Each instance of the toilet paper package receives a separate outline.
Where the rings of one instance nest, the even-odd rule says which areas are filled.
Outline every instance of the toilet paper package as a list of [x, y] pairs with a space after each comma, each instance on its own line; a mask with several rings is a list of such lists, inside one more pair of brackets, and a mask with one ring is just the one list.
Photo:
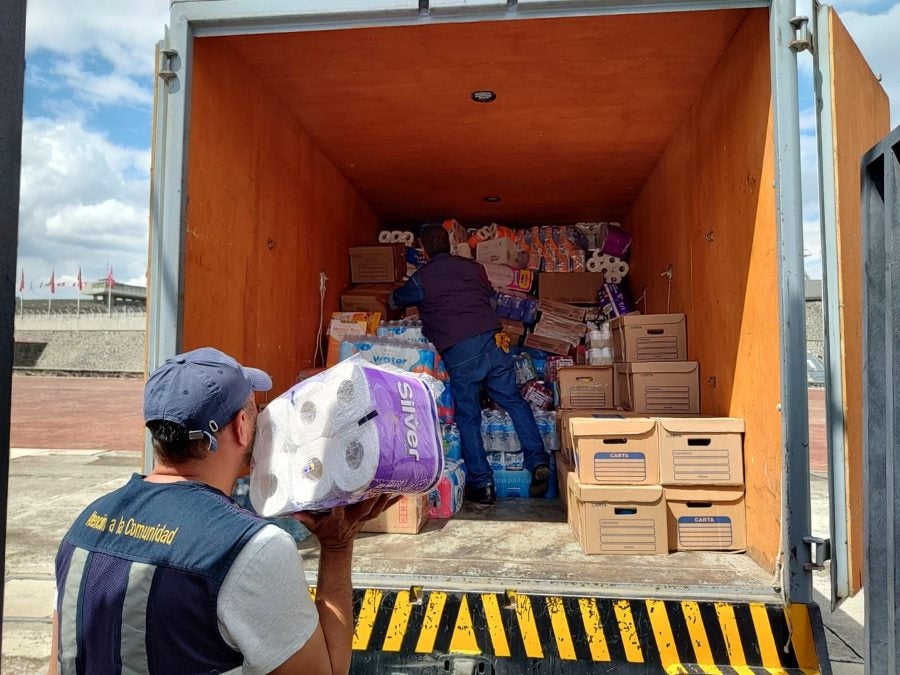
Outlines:
[[442, 439], [434, 393], [440, 393], [442, 385], [430, 377], [403, 372], [396, 368], [373, 366], [357, 356], [296, 385], [271, 402], [259, 416], [250, 483], [250, 498], [255, 511], [268, 517], [306, 510], [320, 510], [354, 503], [381, 493], [417, 494], [431, 490], [441, 478], [443, 466]]

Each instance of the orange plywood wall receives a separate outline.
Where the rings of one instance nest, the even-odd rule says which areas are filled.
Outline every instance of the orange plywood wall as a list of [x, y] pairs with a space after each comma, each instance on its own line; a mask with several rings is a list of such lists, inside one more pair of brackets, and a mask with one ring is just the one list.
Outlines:
[[837, 178], [834, 197], [837, 214], [839, 269], [839, 304], [842, 359], [845, 448], [847, 459], [848, 528], [850, 540], [850, 573], [851, 592], [862, 589], [865, 548], [863, 525], [864, 519], [863, 421], [862, 286], [862, 256], [860, 159], [865, 153], [890, 131], [889, 98], [833, 9], [829, 14], [831, 48], [830, 52], [832, 81], [823, 86], [830, 87], [833, 104], [833, 127], [834, 161]]
[[[638, 308], [649, 313], [675, 311], [687, 314], [689, 359], [700, 361], [702, 414], [739, 416], [746, 419], [745, 452], [746, 496], [749, 553], [764, 566], [773, 569], [780, 545], [782, 446], [780, 413], [776, 410], [780, 399], [778, 294], [768, 10], [751, 10], [746, 17], [691, 110], [639, 195], [625, 222], [635, 235], [632, 287], [637, 296], [646, 288], [646, 304]], [[667, 277], [659, 276], [672, 266], [671, 294]]]
[[284, 108], [272, 91], [266, 90], [230, 49], [214, 38], [195, 39], [191, 95], [184, 275], [183, 349], [212, 344], [250, 365], [262, 367], [273, 375], [276, 393], [292, 385], [299, 370], [312, 366], [319, 319], [319, 270], [327, 273], [326, 317], [337, 308], [339, 295], [349, 284], [348, 246], [374, 242], [379, 223], [372, 211]]

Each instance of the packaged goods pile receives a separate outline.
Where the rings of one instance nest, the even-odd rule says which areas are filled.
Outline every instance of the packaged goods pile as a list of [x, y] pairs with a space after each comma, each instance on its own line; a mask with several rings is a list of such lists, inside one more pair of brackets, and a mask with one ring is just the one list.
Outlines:
[[[553, 475], [547, 498], [559, 498], [565, 503], [572, 532], [586, 554], [658, 554], [686, 550], [742, 550], [746, 545], [743, 505], [742, 419], [700, 418], [699, 363], [689, 360], [685, 314], [643, 314], [637, 311], [629, 285], [631, 234], [616, 222], [602, 222], [514, 229], [495, 224], [466, 230], [457, 220], [442, 223], [450, 236], [451, 252], [478, 260], [495, 292], [495, 308], [505, 336], [499, 343], [513, 356], [516, 382], [534, 414]], [[401, 319], [389, 302], [390, 292], [428, 261], [413, 234], [398, 230], [385, 230], [378, 239], [383, 245], [353, 248], [350, 253], [352, 280], [359, 283], [341, 297], [342, 310], [365, 313], [335, 315], [330, 331], [329, 358], [342, 360], [352, 356], [435, 377], [447, 385], [450, 374], [416, 318]], [[499, 499], [528, 497], [531, 473], [526, 470], [522, 445], [508, 412], [486, 399], [481, 420], [481, 437]], [[445, 464], [437, 487], [430, 492], [423, 517], [451, 518], [464, 502], [466, 471], [449, 385], [438, 400]], [[387, 526], [387, 531], [417, 532], [421, 527], [420, 509], [407, 497], [402, 507], [407, 525]]]

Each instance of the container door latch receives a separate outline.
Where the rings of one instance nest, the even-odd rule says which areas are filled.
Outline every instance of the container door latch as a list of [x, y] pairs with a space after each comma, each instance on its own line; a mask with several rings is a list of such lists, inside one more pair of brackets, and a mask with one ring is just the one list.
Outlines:
[[821, 570], [825, 568], [825, 562], [831, 559], [831, 543], [830, 539], [811, 536], [806, 536], [803, 541], [809, 546], [810, 552], [810, 562], [804, 564], [804, 570]]
[[809, 20], [807, 16], [795, 16], [789, 21], [795, 32], [795, 38], [789, 42], [788, 46], [793, 52], [798, 53], [805, 50], [812, 51], [812, 36], [808, 26]]

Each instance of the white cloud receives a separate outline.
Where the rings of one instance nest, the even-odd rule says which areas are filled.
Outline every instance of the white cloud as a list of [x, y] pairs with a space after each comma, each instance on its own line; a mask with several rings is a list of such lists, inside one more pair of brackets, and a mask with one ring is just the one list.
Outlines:
[[111, 3], [107, 0], [80, 0], [75, 5], [69, 0], [29, 0], [26, 19], [26, 49], [30, 52], [41, 49], [68, 56], [87, 55], [99, 56], [109, 62], [116, 73], [145, 76], [153, 71], [154, 44], [161, 38], [168, 18], [168, 0], [141, 0], [137, 2]]
[[839, 12], [841, 18], [874, 72], [882, 77], [882, 85], [891, 99], [891, 113], [892, 127], [900, 123], [900, 36], [900, 2], [885, 11], [877, 14], [867, 14], [854, 11]]
[[100, 134], [85, 129], [81, 122], [38, 119], [25, 121], [23, 129], [23, 160], [21, 190], [19, 258], [28, 281], [48, 277], [51, 268], [72, 275], [82, 266], [85, 280], [105, 276], [107, 264], [113, 264], [117, 277], [138, 278], [146, 272], [148, 221], [149, 151], [119, 147]]
[[81, 102], [96, 106], [115, 104], [133, 104], [148, 106], [152, 104], [153, 96], [151, 85], [152, 75], [137, 79], [118, 72], [99, 74], [92, 72], [85, 68], [82, 58], [74, 57], [59, 60], [53, 67], [53, 72], [65, 86], [69, 88], [76, 98]]

